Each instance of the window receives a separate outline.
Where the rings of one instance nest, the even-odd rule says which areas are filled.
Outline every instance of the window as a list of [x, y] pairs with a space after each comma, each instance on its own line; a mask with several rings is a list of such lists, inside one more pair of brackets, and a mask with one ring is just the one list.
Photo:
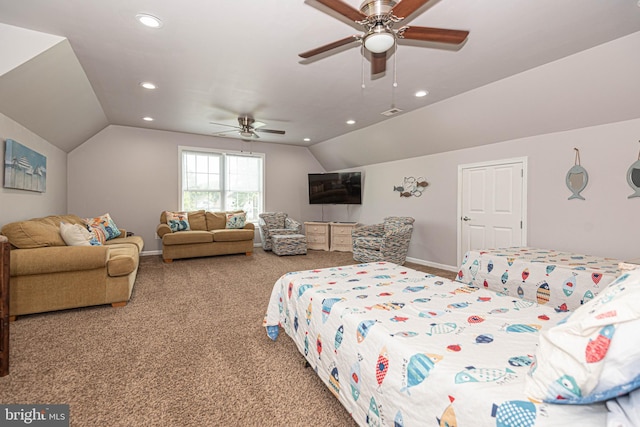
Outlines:
[[244, 210], [247, 214], [247, 221], [258, 222], [258, 214], [262, 212], [264, 203], [264, 153], [255, 153], [225, 152], [203, 148], [180, 147], [181, 183], [180, 199], [181, 209], [185, 211], [198, 210], [221, 211]]

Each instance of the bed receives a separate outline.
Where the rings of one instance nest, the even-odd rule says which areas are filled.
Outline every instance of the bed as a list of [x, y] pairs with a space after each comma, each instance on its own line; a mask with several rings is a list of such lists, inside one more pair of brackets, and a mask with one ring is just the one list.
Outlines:
[[529, 398], [524, 389], [524, 384], [535, 358], [539, 335], [567, 317], [567, 311], [526, 299], [508, 289], [496, 291], [480, 286], [446, 279], [390, 263], [380, 262], [286, 273], [275, 283], [263, 323], [270, 338], [275, 340], [282, 329], [291, 337], [312, 368], [359, 425], [384, 426], [550, 426], [605, 426], [607, 411], [603, 402], [586, 405], [560, 405]]
[[498, 292], [505, 292], [544, 305], [552, 306], [555, 310], [564, 312], [573, 310], [592, 299], [619, 275], [619, 265], [621, 261], [616, 259], [553, 250], [525, 247], [507, 248], [469, 251], [465, 254], [456, 279], [473, 286], [482, 287]]

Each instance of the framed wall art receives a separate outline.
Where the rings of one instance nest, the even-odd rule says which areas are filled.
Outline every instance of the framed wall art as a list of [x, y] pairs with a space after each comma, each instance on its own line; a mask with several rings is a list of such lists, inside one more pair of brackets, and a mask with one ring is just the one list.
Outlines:
[[6, 139], [5, 144], [4, 171], [4, 187], [44, 193], [46, 190], [46, 157], [43, 155], [11, 139]]

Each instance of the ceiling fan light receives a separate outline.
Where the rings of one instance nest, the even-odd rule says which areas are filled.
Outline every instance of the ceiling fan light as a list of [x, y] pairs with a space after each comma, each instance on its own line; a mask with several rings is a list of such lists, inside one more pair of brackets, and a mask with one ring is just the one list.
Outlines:
[[385, 30], [380, 32], [376, 31], [367, 35], [364, 40], [364, 44], [366, 49], [373, 53], [381, 53], [385, 52], [391, 48], [395, 43], [395, 38], [393, 34]]
[[240, 133], [241, 136], [247, 138], [249, 138], [253, 136], [253, 132], [244, 130], [241, 130]]

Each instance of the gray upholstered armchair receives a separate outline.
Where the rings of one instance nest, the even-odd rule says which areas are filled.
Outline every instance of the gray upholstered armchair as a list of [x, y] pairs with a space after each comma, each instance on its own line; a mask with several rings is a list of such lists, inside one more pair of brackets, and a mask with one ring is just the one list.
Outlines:
[[367, 225], [355, 228], [352, 233], [353, 243], [353, 252], [354, 260], [358, 262], [365, 262], [388, 261], [401, 265], [405, 262], [412, 233], [413, 228], [414, 218], [408, 217], [386, 217], [382, 224]]
[[277, 235], [286, 235], [301, 234], [302, 230], [302, 226], [301, 223], [289, 217], [287, 213], [281, 212], [266, 212], [259, 214], [259, 219], [260, 231], [262, 239], [262, 246], [264, 250], [272, 250], [273, 246], [272, 241], [272, 236]]

